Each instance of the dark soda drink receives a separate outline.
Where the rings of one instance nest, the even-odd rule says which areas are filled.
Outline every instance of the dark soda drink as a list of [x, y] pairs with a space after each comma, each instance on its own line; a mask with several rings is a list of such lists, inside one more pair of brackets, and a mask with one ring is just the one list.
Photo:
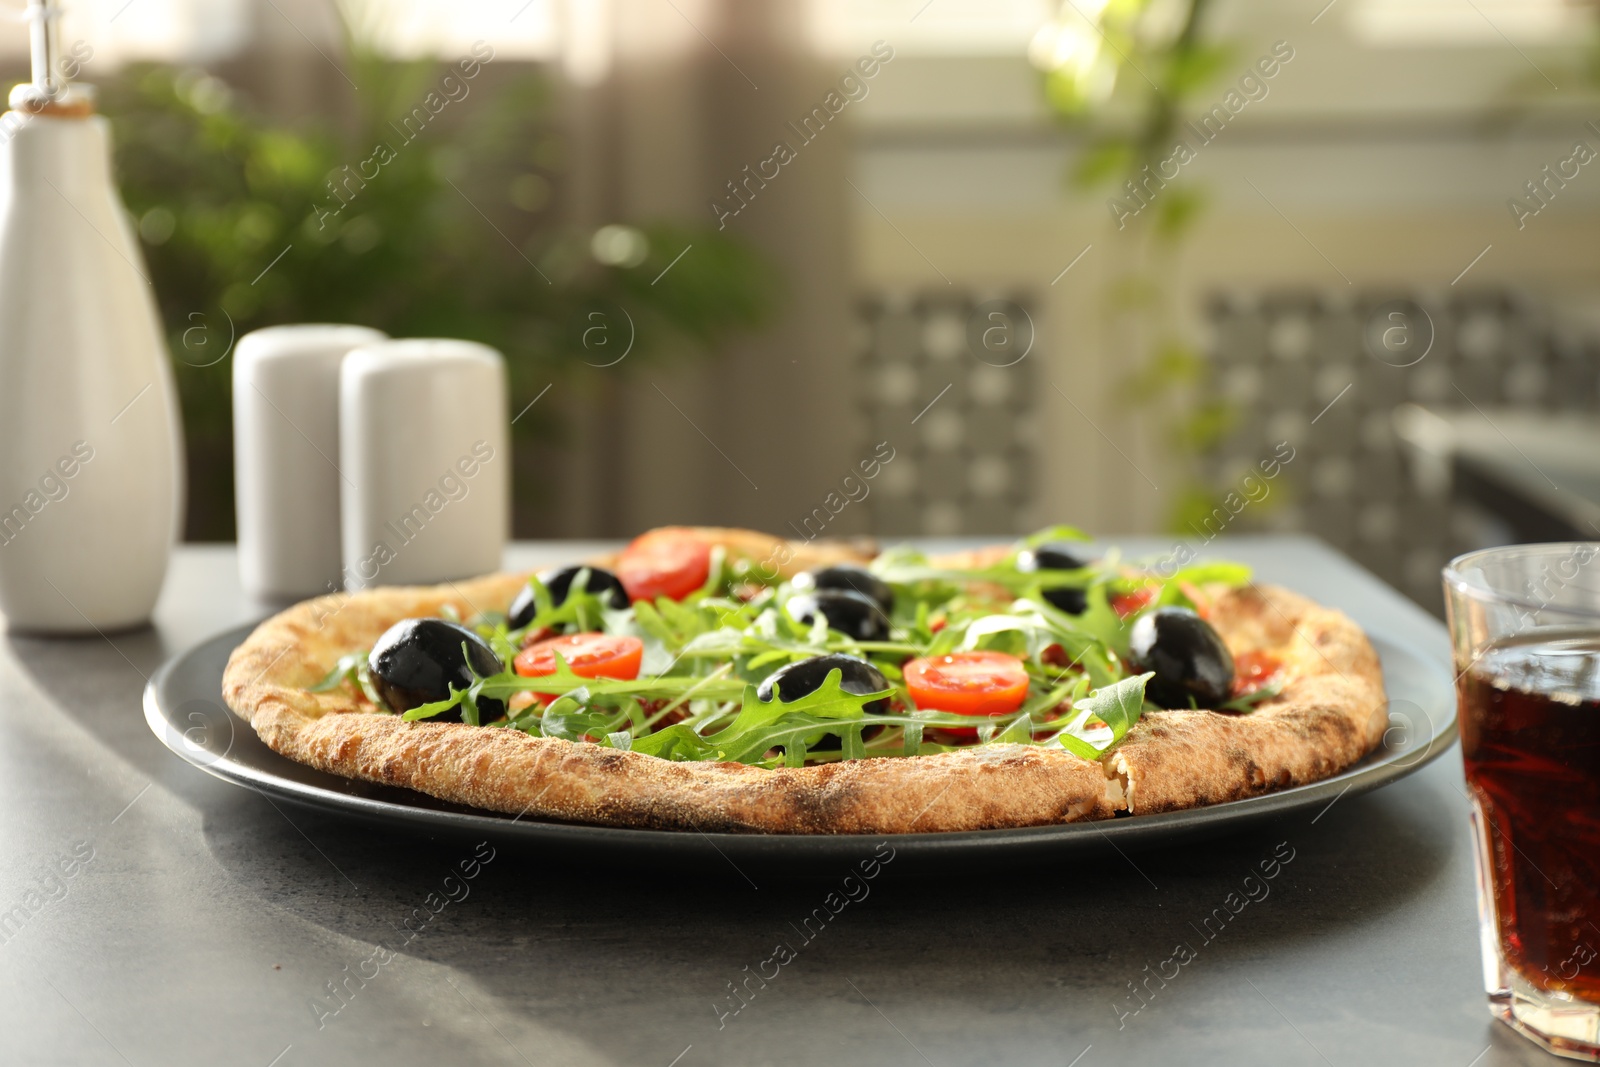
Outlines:
[[1466, 780], [1487, 840], [1487, 868], [1502, 956], [1506, 963], [1535, 988], [1600, 1002], [1600, 631], [1540, 630], [1529, 636], [1504, 638], [1488, 646], [1457, 682]]

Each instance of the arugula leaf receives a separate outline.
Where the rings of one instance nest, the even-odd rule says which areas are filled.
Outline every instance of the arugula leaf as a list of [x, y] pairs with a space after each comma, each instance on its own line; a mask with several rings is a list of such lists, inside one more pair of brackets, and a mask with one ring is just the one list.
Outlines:
[[1212, 583], [1221, 583], [1234, 586], [1244, 585], [1250, 581], [1253, 573], [1252, 569], [1248, 565], [1229, 562], [1210, 562], [1188, 566], [1177, 571], [1168, 582], [1182, 581], [1197, 585]]
[[1236, 586], [1246, 584], [1251, 578], [1251, 569], [1246, 565], [1224, 562], [1215, 562], [1193, 565], [1179, 570], [1162, 584], [1153, 605], [1157, 607], [1175, 606], [1203, 610], [1203, 605], [1199, 604], [1191, 594], [1197, 587], [1215, 583]]
[[1037, 658], [1049, 645], [1057, 643], [1054, 631], [1043, 617], [1036, 614], [992, 614], [974, 620], [964, 628], [964, 633], [957, 648], [962, 651], [981, 649], [1003, 651], [1025, 658]]
[[556, 671], [551, 674], [525, 678], [511, 670], [474, 682], [474, 698], [488, 697], [505, 700], [520, 692], [566, 694], [579, 689], [587, 690], [590, 697], [624, 695], [642, 699], [671, 699], [695, 690], [703, 698], [717, 700], [737, 699], [747, 683], [742, 680], [709, 678], [691, 675], [670, 675], [632, 679], [587, 678], [576, 675], [558, 652], [555, 657]]
[[[633, 605], [633, 619], [613, 623], [608, 620], [608, 633], [627, 633], [640, 637], [645, 645], [640, 671], [641, 676], [665, 674], [692, 648], [699, 649], [708, 642], [736, 643], [755, 612], [749, 605], [721, 598], [704, 598], [690, 608], [664, 598], [656, 605], [642, 600]], [[720, 647], [709, 650], [716, 657], [731, 653]]]
[[1030, 535], [1000, 561], [987, 567], [964, 570], [931, 566], [925, 553], [906, 547], [892, 549], [881, 554], [868, 566], [874, 573], [893, 585], [910, 587], [923, 599], [947, 600], [965, 586], [973, 582], [1000, 585], [1016, 596], [1031, 589], [1067, 586], [1082, 587], [1105, 571], [1106, 560], [1072, 571], [1019, 571], [1016, 558], [1022, 548], [1034, 548], [1053, 541], [1067, 540], [1084, 542], [1091, 539], [1075, 527], [1057, 525], [1045, 528]]
[[631, 742], [631, 750], [660, 758], [678, 761], [702, 761], [714, 759], [717, 755], [714, 747], [685, 723], [678, 723], [641, 737], [634, 737]]
[[1037, 548], [1045, 544], [1058, 541], [1070, 541], [1087, 542], [1093, 539], [1089, 535], [1075, 527], [1064, 525], [1053, 525], [1032, 533], [1023, 539], [1022, 546], [1030, 549]]
[[888, 548], [879, 553], [868, 565], [868, 569], [881, 575], [884, 570], [899, 566], [925, 566], [928, 562], [927, 553], [909, 544], [902, 543]]
[[902, 755], [908, 757], [920, 754], [922, 743], [924, 724], [921, 720], [923, 713], [912, 712], [908, 717], [910, 721], [905, 722], [902, 727], [903, 733], [903, 744]]
[[356, 667], [356, 680], [362, 692], [373, 706], [381, 711], [392, 714], [394, 712], [381, 697], [372, 681], [368, 660], [364, 657]]
[[1281, 681], [1275, 680], [1251, 692], [1240, 695], [1219, 706], [1216, 710], [1240, 713], [1252, 712], [1257, 705], [1280, 694], [1283, 687]]
[[588, 583], [592, 573], [586, 566], [574, 576], [566, 598], [560, 605], [555, 605], [548, 589], [536, 575], [530, 575], [526, 584], [533, 590], [536, 610], [533, 617], [526, 626], [511, 632], [517, 635], [536, 632], [542, 629], [558, 630], [573, 625], [578, 631], [591, 631], [602, 629], [609, 615], [616, 611], [609, 606], [610, 590], [603, 590], [604, 597], [588, 591]]
[[717, 748], [724, 758], [738, 762], [750, 762], [783, 743], [779, 738], [803, 737], [808, 745], [814, 744], [822, 732], [833, 732], [846, 742], [852, 733], [859, 743], [859, 727], [852, 731], [839, 725], [841, 720], [859, 720], [865, 717], [864, 705], [893, 696], [893, 690], [864, 694], [848, 693], [842, 689], [842, 672], [835, 667], [817, 689], [793, 701], [786, 702], [776, 691], [770, 701], [759, 700], [754, 686], [746, 686], [740, 713], [726, 728], [705, 739]]
[[460, 704], [462, 711], [462, 721], [468, 725], [475, 726], [481, 725], [480, 714], [470, 690], [462, 694]]
[[[1124, 737], [1129, 729], [1138, 721], [1143, 709], [1145, 687], [1154, 674], [1147, 672], [1096, 690], [1074, 704], [1074, 717], [1058, 736], [1059, 744], [1085, 759], [1096, 760]], [[1087, 722], [1092, 718], [1099, 720], [1105, 728], [1091, 727]]]
[[539, 727], [544, 736], [560, 738], [571, 741], [579, 741], [586, 737], [607, 737], [616, 731], [621, 722], [626, 720], [626, 715], [616, 711], [596, 709], [574, 692], [552, 702], [539, 718]]
[[353, 684], [357, 683], [357, 672], [360, 666], [366, 662], [368, 653], [364, 650], [349, 653], [339, 658], [327, 674], [313, 686], [308, 687], [308, 691], [314, 693], [329, 692], [347, 681]]
[[[1013, 603], [1011, 613], [985, 616], [970, 623], [958, 648], [963, 649], [997, 649], [1042, 663], [1043, 653], [1053, 645], [1060, 646], [1067, 656], [1070, 667], [1079, 667], [1090, 675], [1095, 685], [1107, 685], [1123, 676], [1120, 664], [1109, 655], [1105, 643], [1096, 635], [1079, 628], [1076, 617], [1067, 614], [1042, 601], [1020, 599]], [[1008, 643], [1002, 639], [1009, 634], [1017, 639]]]
[[[865, 720], [844, 720], [801, 713], [794, 713], [758, 729], [750, 730], [737, 737], [725, 739], [718, 735], [705, 739], [714, 743], [717, 760], [771, 766], [774, 761], [767, 758], [765, 754], [773, 749], [783, 749], [787, 753], [790, 747], [807, 750], [830, 733], [840, 738], [842, 751], [855, 751], [864, 755], [860, 739], [860, 730], [874, 724]], [[804, 754], [797, 756], [803, 763]]]
[[424, 704], [406, 711], [401, 717], [406, 721], [415, 721], [436, 716], [459, 706], [462, 710], [461, 716], [464, 723], [475, 726], [481, 725], [479, 710], [476, 701], [483, 683], [488, 680], [486, 676], [480, 676], [471, 665], [472, 661], [467, 645], [464, 641], [460, 647], [463, 661], [473, 675], [475, 681], [467, 687], [459, 690], [451, 685], [449, 697], [443, 700]]
[[[456, 689], [452, 687], [450, 697], [440, 701], [420, 705], [405, 712], [401, 716], [404, 721], [412, 722], [435, 717], [462, 705], [467, 693], [466, 689]], [[472, 711], [476, 715], [475, 704]]]
[[641, 600], [633, 605], [635, 621], [642, 635], [655, 637], [665, 645], [675, 647], [681, 644], [678, 633], [652, 604], [647, 601]]
[[1097, 583], [1086, 590], [1086, 606], [1083, 612], [1071, 618], [1075, 628], [1091, 635], [1124, 660], [1128, 657], [1130, 633], [1128, 625], [1110, 605], [1107, 584]]
[[700, 589], [693, 593], [686, 599], [691, 601], [703, 597], [715, 597], [726, 593], [733, 579], [733, 568], [729, 565], [726, 548], [721, 545], [714, 545], [709, 560], [708, 575], [706, 581]]
[[1033, 740], [1033, 722], [1030, 716], [1024, 712], [1016, 714], [1002, 729], [997, 722], [978, 727], [978, 736], [981, 742], [998, 744], [1009, 743], [1030, 744]]
[[1080, 676], [1072, 680], [1030, 696], [1018, 712], [1035, 722], [1073, 697], [1073, 693], [1087, 692], [1091, 683], [1087, 676]]
[[369, 671], [368, 652], [363, 649], [342, 656], [328, 674], [307, 691], [317, 693], [328, 692], [347, 682], [354, 684], [373, 706], [381, 713], [392, 713], [373, 685]]
[[1086, 711], [1108, 725], [1118, 740], [1137, 722], [1142, 713], [1145, 689], [1154, 672], [1146, 672], [1091, 692], [1081, 703], [1074, 706], [1077, 711]]
[[749, 730], [757, 729], [777, 721], [789, 714], [804, 713], [829, 718], [859, 717], [865, 704], [893, 696], [892, 690], [862, 695], [847, 692], [842, 689], [842, 671], [835, 667], [817, 689], [791, 702], [784, 701], [781, 695], [775, 691], [771, 700], [761, 701], [756, 694], [756, 687], [746, 684], [741, 710], [735, 719], [719, 737], [729, 739]]

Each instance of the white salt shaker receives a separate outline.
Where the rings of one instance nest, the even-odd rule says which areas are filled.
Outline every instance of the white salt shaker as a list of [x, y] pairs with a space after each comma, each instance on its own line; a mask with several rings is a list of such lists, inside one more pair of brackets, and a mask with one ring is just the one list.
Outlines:
[[345, 358], [340, 375], [340, 465], [345, 476], [342, 515], [344, 579], [348, 590], [375, 585], [435, 583], [499, 570], [509, 524], [510, 463], [506, 378], [503, 356], [491, 347], [469, 341], [412, 339], [379, 342], [354, 350]]
[[382, 331], [355, 325], [296, 324], [270, 327], [247, 334], [238, 341], [233, 372], [233, 391], [237, 533], [241, 581], [246, 593], [267, 600], [295, 599], [342, 589], [341, 574], [339, 436], [339, 375], [342, 359], [353, 348], [386, 339]]

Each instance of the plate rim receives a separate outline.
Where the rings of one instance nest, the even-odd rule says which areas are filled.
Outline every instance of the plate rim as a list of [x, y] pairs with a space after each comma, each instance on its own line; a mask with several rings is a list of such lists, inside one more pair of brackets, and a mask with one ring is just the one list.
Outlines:
[[[1091, 836], [1134, 843], [1163, 838], [1188, 826], [1199, 836], [1310, 806], [1320, 799], [1333, 800], [1378, 789], [1419, 771], [1448, 751], [1458, 738], [1458, 718], [1454, 699], [1442, 701], [1446, 721], [1436, 725], [1430, 716], [1428, 738], [1375, 762], [1371, 756], [1333, 776], [1296, 787], [1220, 803], [1154, 814], [1023, 827], [886, 834], [799, 834], [631, 828], [531, 819], [491, 812], [445, 810], [350, 794], [280, 776], [224, 755], [209, 759], [196, 758], [163, 710], [162, 695], [174, 673], [226, 641], [230, 652], [260, 623], [251, 622], [225, 629], [168, 658], [151, 676], [141, 695], [146, 724], [162, 745], [190, 765], [218, 779], [303, 806], [394, 826], [424, 826], [453, 835], [478, 834], [536, 842], [660, 848], [703, 839], [714, 847], [730, 846], [744, 853], [794, 852], [808, 849], [820, 854], [836, 851], [841, 844], [883, 839], [901, 847], [932, 851], [1061, 845]], [[1449, 673], [1441, 662], [1376, 627], [1365, 632], [1375, 645], [1387, 645], [1446, 678]], [[220, 676], [215, 697], [234, 729], [251, 727], [221, 699]], [[315, 768], [304, 768], [315, 774], [341, 779]], [[1420, 759], [1402, 762], [1420, 748]]]

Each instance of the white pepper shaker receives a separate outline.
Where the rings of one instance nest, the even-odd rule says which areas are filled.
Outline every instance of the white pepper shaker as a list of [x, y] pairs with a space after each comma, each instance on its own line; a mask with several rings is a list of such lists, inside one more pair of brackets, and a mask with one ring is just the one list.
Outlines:
[[342, 589], [340, 526], [341, 475], [339, 469], [339, 375], [341, 362], [350, 349], [386, 339], [383, 332], [362, 326], [330, 324], [297, 324], [270, 327], [248, 333], [238, 341], [233, 371], [234, 451], [238, 550], [242, 585], [247, 593], [266, 600], [296, 599]]
[[340, 378], [340, 464], [345, 476], [342, 515], [344, 577], [347, 590], [376, 585], [434, 583], [498, 570], [509, 526], [510, 463], [506, 377], [503, 356], [493, 348], [466, 340], [410, 339], [378, 342], [353, 350], [343, 361]]

